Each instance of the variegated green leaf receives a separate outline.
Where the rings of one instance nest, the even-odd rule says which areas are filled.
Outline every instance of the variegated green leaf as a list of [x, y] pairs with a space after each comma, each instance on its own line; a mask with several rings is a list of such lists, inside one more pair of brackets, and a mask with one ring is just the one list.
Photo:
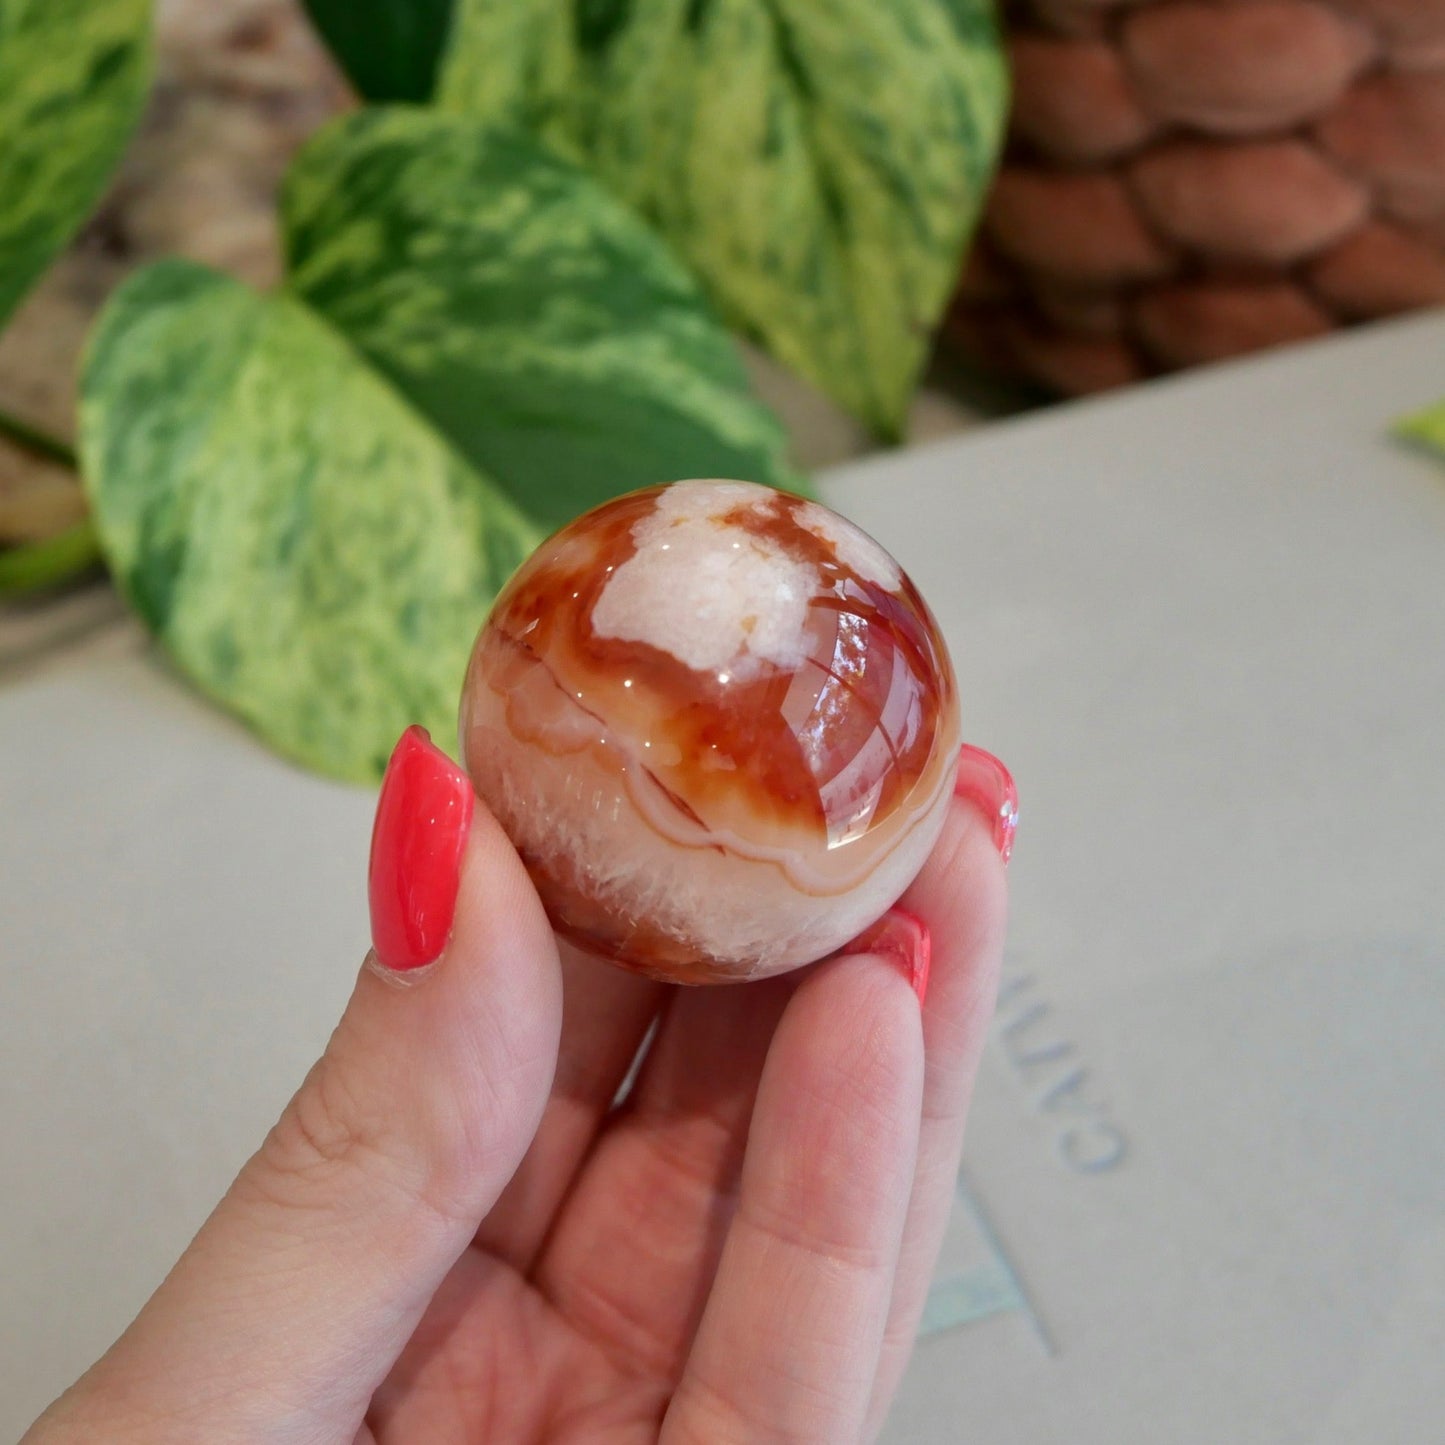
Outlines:
[[312, 142], [287, 186], [287, 235], [293, 272], [284, 292], [266, 299], [205, 269], [173, 261], [146, 270], [121, 290], [103, 314], [82, 379], [82, 463], [106, 556], [131, 601], [189, 675], [287, 755], [342, 778], [374, 778], [401, 727], [418, 720], [450, 739], [467, 650], [499, 586], [545, 531], [595, 502], [645, 483], [713, 473], [789, 483], [780, 428], [750, 396], [729, 339], [661, 242], [596, 181], [523, 137], [501, 134], [468, 119], [400, 109], [350, 116]]
[[369, 100], [420, 102], [430, 99], [438, 65], [450, 25], [454, 0], [303, 0], [311, 18], [360, 95]]
[[1406, 417], [1397, 423], [1396, 430], [1399, 436], [1435, 454], [1438, 459], [1445, 461], [1445, 399], [1428, 408]]
[[560, 151], [591, 164], [629, 203], [659, 226], [700, 274], [730, 319], [886, 435], [897, 432], [999, 149], [1007, 81], [987, 0], [459, 0], [437, 92], [447, 109], [528, 125]]
[[358, 781], [379, 777], [394, 737], [410, 722], [424, 722], [444, 745], [454, 736], [457, 699], [471, 642], [496, 590], [542, 534], [473, 469], [324, 322], [291, 296], [260, 297], [230, 279], [188, 263], [163, 262], [136, 275], [111, 301], [93, 338], [83, 380], [82, 457], [94, 515], [112, 571], [132, 603], [187, 674], [283, 753], [322, 772]]
[[291, 287], [353, 342], [479, 467], [493, 476], [528, 513], [556, 526], [620, 491], [686, 476], [725, 476], [796, 488], [803, 482], [785, 463], [785, 438], [776, 420], [750, 394], [739, 356], [690, 277], [655, 235], [595, 180], [548, 154], [524, 134], [499, 132], [466, 118], [392, 108], [344, 118], [310, 143], [290, 175], [283, 204]]
[[88, 216], [141, 113], [150, 74], [149, 0], [0, 0], [0, 324]]

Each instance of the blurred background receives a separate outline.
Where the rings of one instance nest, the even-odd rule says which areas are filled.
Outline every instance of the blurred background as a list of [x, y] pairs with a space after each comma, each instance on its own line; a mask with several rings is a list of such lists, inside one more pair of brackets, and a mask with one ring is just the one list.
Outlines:
[[[907, 437], [921, 441], [1054, 396], [1091, 392], [1445, 301], [1445, 3], [1420, 0], [1012, 0], [1003, 17], [1012, 94], [1006, 152], [944, 323], [938, 353], [910, 412]], [[357, 104], [354, 92], [296, 0], [161, 0], [156, 9], [157, 79], [141, 126], [99, 209], [0, 334], [0, 408], [69, 444], [74, 438], [76, 360], [101, 304], [126, 273], [162, 255], [187, 256], [268, 288], [283, 276], [275, 193], [295, 152], [325, 120]], [[0, 434], [0, 546], [57, 533], [85, 512], [74, 471]], [[754, 347], [746, 354], [758, 389], [787, 423], [798, 462], [812, 468], [861, 454], [878, 445], [867, 429]]]
[[[1445, 1336], [1442, 924], [1445, 471], [1445, 223], [1445, 0], [1015, 0], [996, 18], [985, 0], [678, 1], [647, 13], [709, 16], [732, 50], [627, 29], [628, 4], [454, 0], [468, 30], [435, 105], [378, 118], [365, 103], [428, 100], [452, 0], [0, 0], [0, 820], [0, 1151], [10, 1175], [0, 1257], [0, 1424], [20, 1427], [129, 1320], [325, 1042], [364, 944], [366, 834], [379, 756], [418, 717], [450, 742], [463, 659], [506, 569], [560, 516], [633, 484], [713, 471], [817, 491], [896, 553], [934, 607], [957, 661], [970, 739], [1008, 759], [1024, 799], [1003, 999], [976, 1093], [965, 1174], [917, 1359], [889, 1439], [1335, 1445], [1434, 1439]], [[630, 76], [683, 134], [706, 112], [712, 139], [676, 170], [617, 162], [645, 151]], [[538, 99], [510, 83], [544, 52], [555, 88]], [[492, 105], [527, 133], [491, 148]], [[1408, 411], [1418, 449], [1391, 434]]]

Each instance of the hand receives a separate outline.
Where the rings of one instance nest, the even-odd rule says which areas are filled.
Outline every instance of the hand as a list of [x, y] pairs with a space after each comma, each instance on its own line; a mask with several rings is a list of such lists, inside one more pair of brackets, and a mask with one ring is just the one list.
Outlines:
[[[442, 956], [417, 974], [394, 974], [371, 957], [323, 1057], [177, 1265], [114, 1348], [36, 1423], [23, 1445], [69, 1442], [426, 1442], [854, 1442], [876, 1433], [907, 1361], [952, 1199], [968, 1097], [992, 1005], [1004, 923], [1007, 773], [969, 748], [942, 841], [889, 924], [867, 946], [791, 976], [721, 989], [677, 989], [637, 978], [557, 944], [515, 851], [448, 762], [425, 743], [433, 783], [464, 801], [452, 845], [404, 855], [390, 882], [427, 868], [439, 898], [404, 889], [411, 913], [386, 956], [433, 938]], [[932, 975], [923, 1010], [911, 985], [932, 937]], [[373, 864], [373, 919], [398, 921]], [[612, 1105], [651, 1028], [656, 1030], [625, 1103]]]

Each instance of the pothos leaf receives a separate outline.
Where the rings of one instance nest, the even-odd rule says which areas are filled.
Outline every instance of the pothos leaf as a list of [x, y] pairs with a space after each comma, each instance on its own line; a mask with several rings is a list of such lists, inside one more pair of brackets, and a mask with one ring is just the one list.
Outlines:
[[326, 324], [289, 295], [262, 298], [231, 279], [185, 262], [163, 262], [139, 274], [111, 301], [92, 345], [84, 378], [82, 449], [92, 506], [112, 571], [134, 606], [191, 678], [297, 762], [340, 777], [364, 780], [380, 775], [394, 738], [413, 720], [450, 739], [469, 644], [496, 588], [541, 536]]
[[962, 247], [978, 210], [1000, 144], [1007, 84], [989, 0], [563, 0], [458, 0], [453, 32], [438, 85], [438, 102], [450, 110], [525, 124], [564, 153], [586, 161], [680, 249], [732, 321], [881, 432], [896, 434], [929, 345], [930, 334], [954, 286]]
[[785, 436], [775, 419], [749, 395], [745, 371], [728, 335], [710, 312], [695, 282], [651, 231], [602, 187], [528, 138], [434, 112], [393, 109], [349, 117], [316, 138], [294, 166], [282, 201], [291, 287], [356, 345], [475, 465], [492, 476], [531, 515], [554, 527], [618, 492], [686, 476], [724, 476], [796, 489], [805, 483], [785, 462]]
[[1440, 460], [1445, 461], [1445, 398], [1433, 406], [1412, 414], [1397, 422], [1395, 430], [1400, 437], [1431, 452]]
[[149, 0], [0, 0], [0, 324], [60, 249], [68, 242], [95, 204], [140, 115], [150, 77]]
[[[269, 299], [195, 265], [168, 261], [138, 274], [110, 302], [93, 337], [82, 380], [81, 459], [103, 548], [121, 587], [185, 672], [288, 756], [326, 773], [359, 781], [378, 777], [398, 732], [419, 720], [444, 744], [454, 736], [457, 698], [471, 641], [500, 585], [558, 517], [644, 482], [709, 470], [787, 478], [779, 431], [720, 360], [728, 343], [649, 232], [593, 181], [526, 142], [456, 118], [398, 110], [348, 117], [316, 140], [288, 186], [289, 249], [297, 270], [289, 287]], [[631, 340], [614, 356], [604, 343], [615, 325]], [[551, 493], [553, 475], [564, 479], [565, 503]]]
[[372, 101], [422, 102], [431, 98], [438, 64], [450, 26], [453, 0], [303, 0], [311, 19], [360, 95]]

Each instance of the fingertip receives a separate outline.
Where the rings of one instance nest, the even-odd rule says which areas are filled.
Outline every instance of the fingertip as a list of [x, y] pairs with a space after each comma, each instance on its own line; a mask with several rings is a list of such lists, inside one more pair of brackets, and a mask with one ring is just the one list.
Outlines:
[[868, 954], [878, 955], [891, 962], [909, 983], [921, 1006], [925, 1003], [931, 966], [931, 936], [927, 924], [917, 916], [895, 906], [839, 952], [843, 955]]
[[966, 744], [961, 748], [955, 778], [955, 796], [971, 805], [987, 824], [991, 838], [1005, 866], [1009, 863], [1014, 845], [1019, 816], [1019, 802], [1017, 788], [1009, 769], [998, 757], [976, 746]]
[[483, 802], [472, 805], [460, 849], [449, 931], [436, 957], [399, 970], [373, 948], [328, 1054], [341, 1057], [350, 1094], [372, 1100], [390, 1151], [408, 1157], [408, 1173], [427, 1178], [428, 1194], [458, 1200], [458, 1213], [483, 1212], [524, 1155], [540, 1123], [555, 1072], [562, 1014], [562, 985], [555, 938], [517, 852]]
[[839, 954], [810, 970], [799, 986], [780, 1023], [775, 1049], [811, 1096], [849, 1108], [861, 1107], [878, 1117], [904, 1121], [916, 1112], [923, 1071], [923, 1042], [921, 1012], [910, 978], [893, 951], [870, 951]]
[[463, 861], [453, 932], [447, 951], [460, 950], [509, 957], [530, 954], [543, 966], [540, 971], [554, 986], [560, 1001], [560, 976], [556, 938], [536, 890], [517, 851], [486, 804], [478, 798], [473, 812]]
[[1010, 884], [1007, 865], [997, 846], [993, 819], [968, 798], [955, 798], [948, 812], [938, 841], [918, 876], [900, 900], [897, 908], [917, 916], [929, 928], [934, 944], [935, 962], [946, 941], [953, 955], [961, 949], [972, 957], [1000, 949], [1008, 914]]
[[490, 1059], [493, 1076], [506, 1075], [506, 1092], [526, 1104], [522, 1111], [528, 1138], [540, 1118], [555, 1070], [562, 1015], [562, 979], [556, 939], [521, 859], [490, 811], [479, 799], [474, 811], [462, 863], [453, 930], [442, 957], [428, 970], [437, 977], [439, 1014], [437, 1029], [470, 1037], [458, 1047]]

